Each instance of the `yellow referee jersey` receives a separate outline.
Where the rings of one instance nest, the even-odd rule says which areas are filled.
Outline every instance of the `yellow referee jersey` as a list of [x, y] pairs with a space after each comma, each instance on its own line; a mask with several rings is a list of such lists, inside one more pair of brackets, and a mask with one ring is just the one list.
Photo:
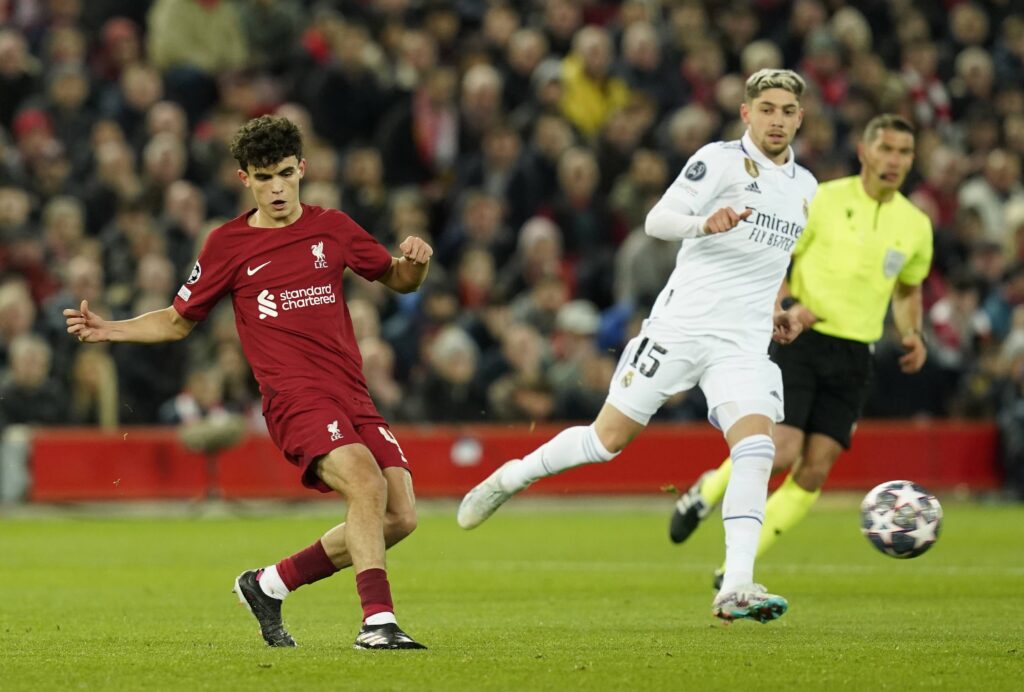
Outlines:
[[813, 326], [817, 332], [841, 338], [868, 343], [876, 341], [882, 336], [884, 320], [896, 280], [908, 285], [919, 285], [929, 273], [933, 250], [932, 227], [928, 217], [898, 191], [889, 202], [879, 203], [866, 193], [858, 175], [820, 184], [810, 206], [807, 225], [795, 247], [790, 282], [791, 293], [822, 320]]

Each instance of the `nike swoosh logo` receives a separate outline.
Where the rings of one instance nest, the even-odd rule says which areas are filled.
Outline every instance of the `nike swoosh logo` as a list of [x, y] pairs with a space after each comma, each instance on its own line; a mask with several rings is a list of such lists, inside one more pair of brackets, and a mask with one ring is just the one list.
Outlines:
[[264, 267], [271, 263], [271, 260], [264, 263], [253, 268], [251, 267], [247, 267], [247, 272], [248, 276], [253, 276]]

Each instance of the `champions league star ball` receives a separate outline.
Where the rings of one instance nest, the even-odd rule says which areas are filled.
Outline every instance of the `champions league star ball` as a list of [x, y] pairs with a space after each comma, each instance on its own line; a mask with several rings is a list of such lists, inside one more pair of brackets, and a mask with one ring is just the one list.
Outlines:
[[908, 480], [896, 480], [880, 484], [867, 493], [861, 505], [861, 530], [875, 548], [889, 556], [902, 559], [918, 557], [926, 551], [937, 541], [942, 521], [942, 508], [936, 497], [920, 486]]

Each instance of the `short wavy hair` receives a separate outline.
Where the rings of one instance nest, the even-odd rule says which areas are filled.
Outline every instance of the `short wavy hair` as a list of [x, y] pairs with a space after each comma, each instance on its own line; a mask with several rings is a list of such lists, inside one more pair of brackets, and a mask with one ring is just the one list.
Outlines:
[[754, 73], [747, 79], [745, 89], [746, 101], [751, 102], [767, 90], [775, 88], [786, 90], [793, 94], [799, 99], [806, 89], [806, 82], [801, 76], [792, 70], [782, 69], [765, 68]]
[[865, 127], [863, 134], [863, 141], [867, 143], [873, 142], [882, 130], [892, 130], [907, 133], [913, 136], [916, 136], [916, 129], [910, 121], [899, 115], [891, 113], [883, 113], [871, 119]]
[[241, 127], [231, 142], [230, 151], [232, 155], [238, 162], [241, 169], [247, 170], [250, 165], [256, 168], [266, 168], [290, 156], [294, 156], [301, 161], [303, 144], [300, 130], [293, 122], [284, 117], [265, 115], [250, 120]]

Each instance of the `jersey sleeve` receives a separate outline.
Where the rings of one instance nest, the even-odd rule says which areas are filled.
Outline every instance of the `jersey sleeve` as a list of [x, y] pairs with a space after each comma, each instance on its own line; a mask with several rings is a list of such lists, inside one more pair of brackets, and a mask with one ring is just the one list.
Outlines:
[[690, 158], [680, 174], [664, 194], [661, 201], [672, 211], [687, 215], [700, 215], [715, 211], [709, 208], [719, 195], [725, 179], [726, 162], [721, 150], [721, 144], [709, 144], [701, 148]]
[[929, 273], [933, 254], [933, 234], [930, 220], [926, 216], [922, 221], [918, 235], [917, 246], [914, 253], [906, 263], [900, 272], [898, 279], [903, 284], [913, 286], [921, 284]]
[[345, 250], [345, 264], [359, 275], [369, 281], [375, 281], [388, 271], [391, 265], [393, 257], [386, 247], [377, 240], [351, 218], [339, 212], [341, 226], [342, 244]]
[[234, 263], [225, 251], [222, 243], [218, 241], [218, 235], [215, 231], [208, 237], [189, 277], [179, 290], [172, 305], [182, 317], [196, 322], [205, 320], [211, 311], [223, 296], [231, 290], [236, 268]]

